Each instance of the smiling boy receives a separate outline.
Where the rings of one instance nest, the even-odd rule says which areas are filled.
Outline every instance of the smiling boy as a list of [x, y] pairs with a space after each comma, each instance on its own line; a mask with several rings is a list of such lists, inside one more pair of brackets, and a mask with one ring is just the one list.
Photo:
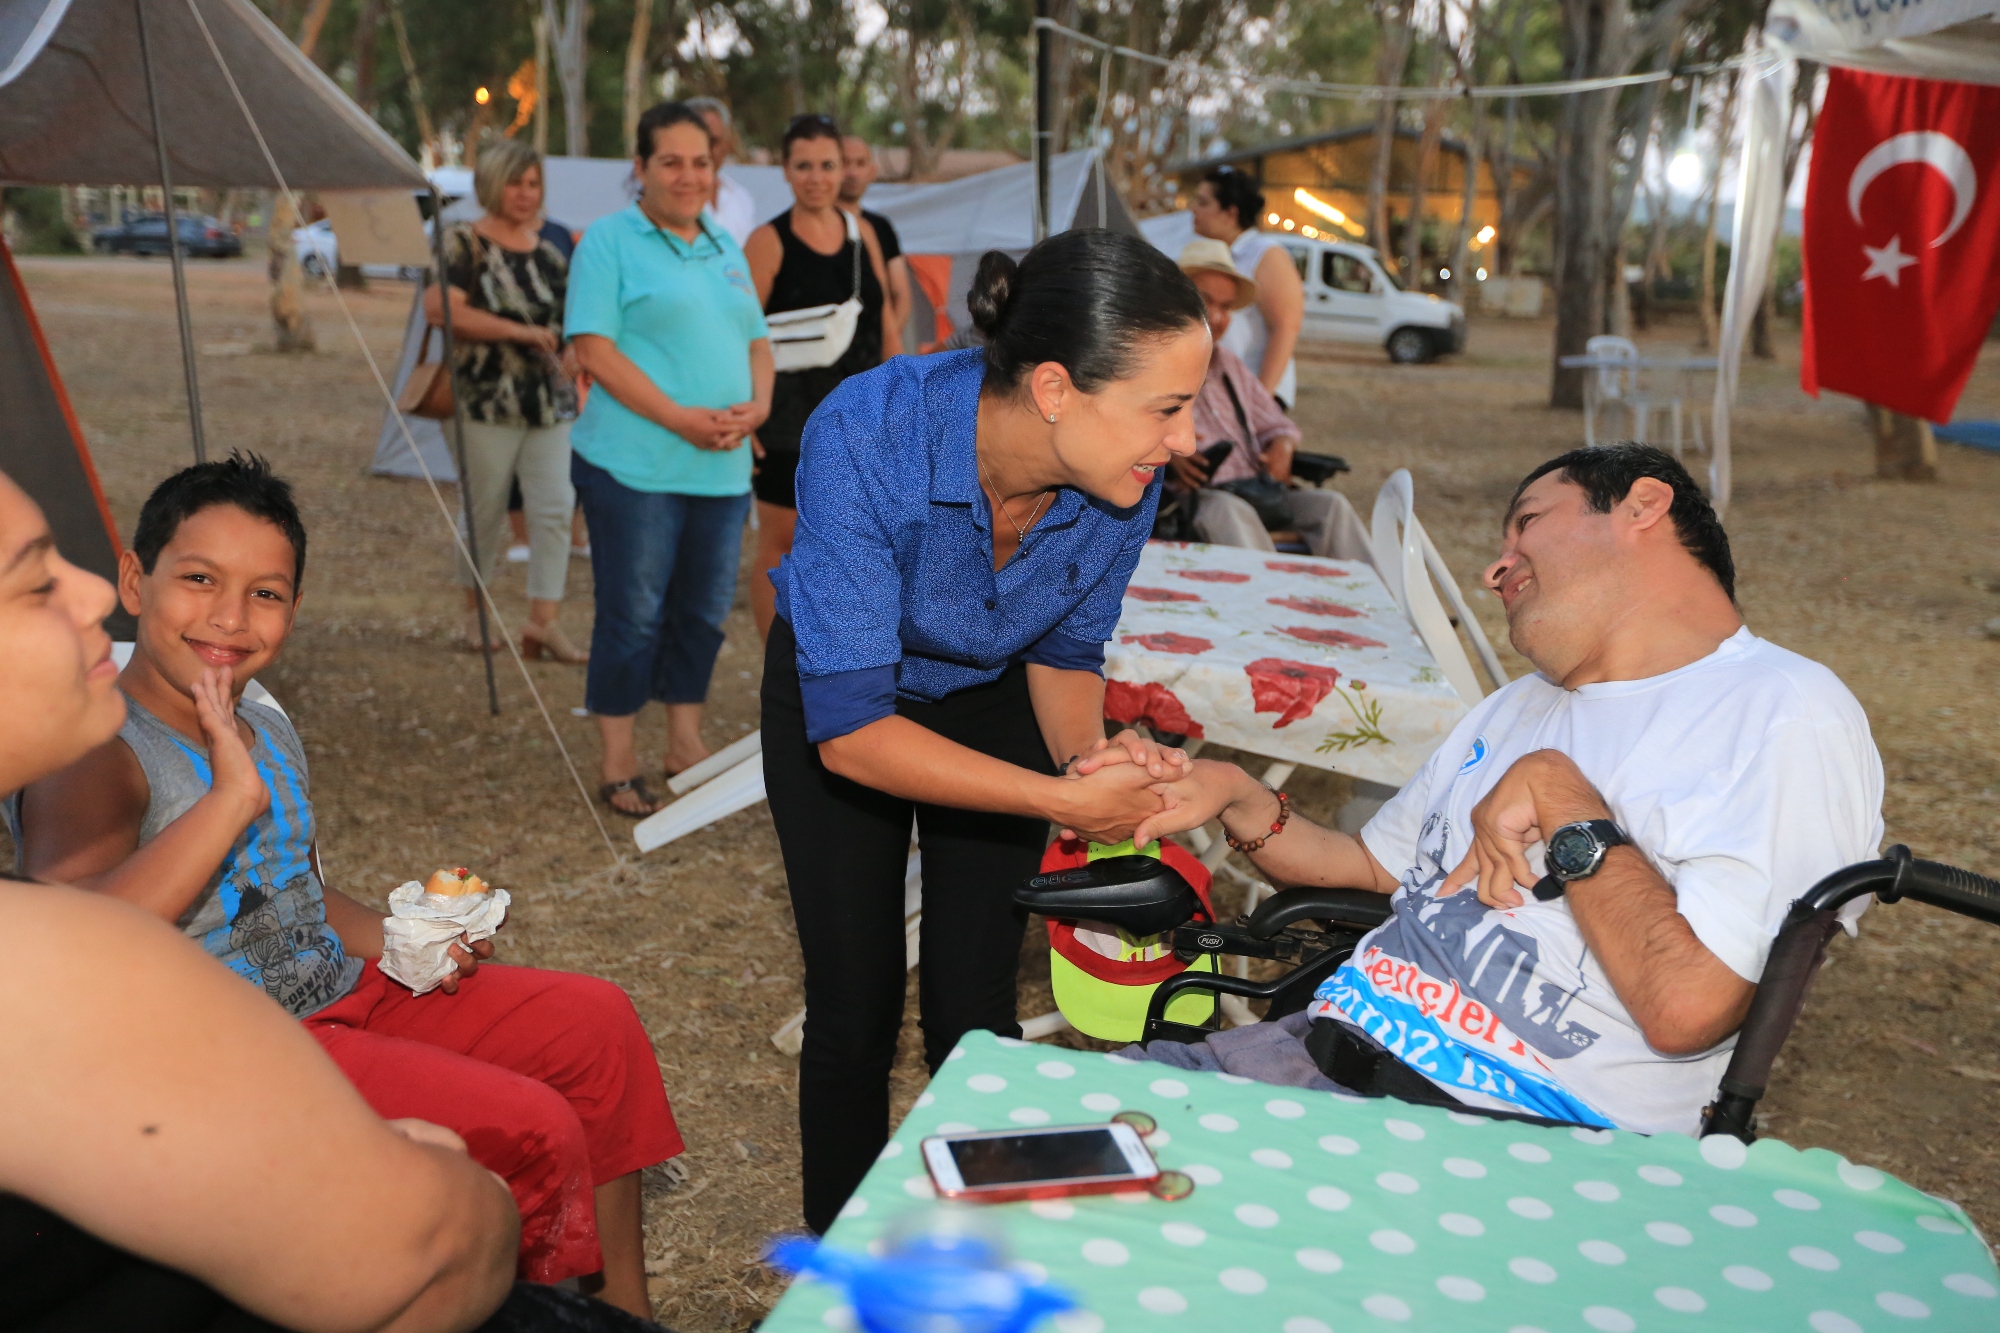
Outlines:
[[177, 924], [218, 959], [300, 1019], [380, 1116], [428, 1119], [458, 1131], [476, 1159], [508, 1181], [522, 1215], [520, 1276], [541, 1283], [601, 1273], [604, 1300], [647, 1315], [637, 1172], [682, 1151], [650, 1043], [623, 991], [595, 978], [520, 967], [480, 967], [492, 945], [452, 946], [461, 971], [442, 993], [419, 998], [378, 971], [383, 917], [320, 882], [305, 751], [283, 712], [242, 699], [243, 685], [273, 661], [296, 621], [307, 539], [289, 488], [259, 457], [237, 455], [170, 476], [148, 499], [120, 568], [119, 597], [139, 623], [134, 654], [118, 680], [130, 707], [119, 737], [23, 793], [14, 830], [26, 873], [120, 898]]

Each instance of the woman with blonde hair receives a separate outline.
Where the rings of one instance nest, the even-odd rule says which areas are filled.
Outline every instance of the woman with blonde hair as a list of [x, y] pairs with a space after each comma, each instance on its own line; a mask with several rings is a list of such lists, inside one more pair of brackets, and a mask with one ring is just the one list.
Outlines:
[[[528, 620], [521, 628], [524, 654], [580, 664], [589, 656], [571, 642], [555, 622], [565, 590], [575, 495], [570, 477], [570, 424], [577, 411], [573, 381], [561, 349], [569, 261], [540, 231], [543, 194], [541, 157], [525, 143], [501, 138], [483, 146], [474, 172], [475, 192], [485, 212], [476, 222], [455, 224], [443, 235], [444, 283], [426, 293], [426, 313], [433, 325], [443, 322], [443, 294], [449, 293], [455, 346], [452, 367], [454, 389], [463, 412], [465, 488], [487, 578], [503, 546], [510, 485], [518, 476], [529, 533]], [[480, 638], [476, 613], [478, 594], [470, 565], [458, 557], [458, 582], [467, 590], [468, 642], [474, 650], [494, 651], [500, 644]]]

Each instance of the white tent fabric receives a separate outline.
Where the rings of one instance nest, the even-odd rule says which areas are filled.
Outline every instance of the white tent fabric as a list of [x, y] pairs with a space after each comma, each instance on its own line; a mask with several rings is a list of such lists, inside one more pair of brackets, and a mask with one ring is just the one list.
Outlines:
[[[1021, 254], [1033, 244], [1034, 173], [1032, 164], [1023, 163], [932, 185], [878, 184], [869, 190], [864, 204], [892, 220], [906, 255], [948, 255], [952, 260], [947, 309], [961, 310], [979, 256], [990, 248]], [[574, 232], [627, 205], [633, 199], [630, 164], [623, 159], [546, 158], [546, 214]], [[1107, 177], [1099, 152], [1078, 150], [1051, 159], [1051, 212], [1055, 230], [1103, 225], [1135, 236], [1142, 233]], [[723, 173], [752, 192], [760, 217], [774, 217], [792, 204], [780, 167], [731, 164]], [[378, 475], [413, 477], [422, 475], [392, 408], [385, 413], [371, 470]], [[444, 433], [439, 422], [409, 416], [404, 420], [426, 464], [440, 481], [457, 478]], [[394, 387], [398, 392], [416, 361], [423, 330], [421, 311], [412, 311]], [[445, 210], [447, 221], [478, 217], [479, 207], [469, 196]]]
[[[426, 185], [418, 165], [247, 0], [146, 0], [147, 31], [173, 178], [177, 186], [222, 188], [276, 184], [191, 9], [196, 6], [292, 187], [317, 190]], [[134, 0], [0, 0], [0, 180], [28, 184], [131, 184], [157, 182], [159, 174]]]
[[1725, 290], [1718, 372], [1712, 414], [1711, 492], [1718, 512], [1726, 514], [1731, 494], [1731, 417], [1745, 339], [1763, 293], [1782, 212], [1782, 163], [1796, 60], [1805, 59], [1878, 73], [2000, 85], [2000, 0], [1909, 0], [1895, 8], [1825, 5], [1816, 0], [1773, 0], [1766, 17], [1763, 57], [1746, 70], [1738, 130], [1742, 146], [1737, 206], [1732, 231], [1731, 271]]

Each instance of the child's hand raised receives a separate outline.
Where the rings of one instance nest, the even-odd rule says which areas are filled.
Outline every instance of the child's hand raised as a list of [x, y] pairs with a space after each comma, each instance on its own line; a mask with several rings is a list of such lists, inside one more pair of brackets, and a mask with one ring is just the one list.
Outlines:
[[198, 717], [208, 747], [211, 770], [211, 796], [230, 802], [245, 827], [263, 815], [269, 806], [270, 794], [237, 730], [232, 697], [233, 671], [227, 667], [205, 669], [192, 688]]

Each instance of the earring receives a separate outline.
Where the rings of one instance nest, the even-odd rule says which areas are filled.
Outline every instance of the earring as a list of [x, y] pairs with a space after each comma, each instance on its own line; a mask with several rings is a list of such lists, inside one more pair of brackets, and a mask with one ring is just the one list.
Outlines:
[[1057, 418], [1055, 414], [1051, 413], [1047, 415], [1046, 419], [1050, 424], [1054, 424], [1057, 422]]

